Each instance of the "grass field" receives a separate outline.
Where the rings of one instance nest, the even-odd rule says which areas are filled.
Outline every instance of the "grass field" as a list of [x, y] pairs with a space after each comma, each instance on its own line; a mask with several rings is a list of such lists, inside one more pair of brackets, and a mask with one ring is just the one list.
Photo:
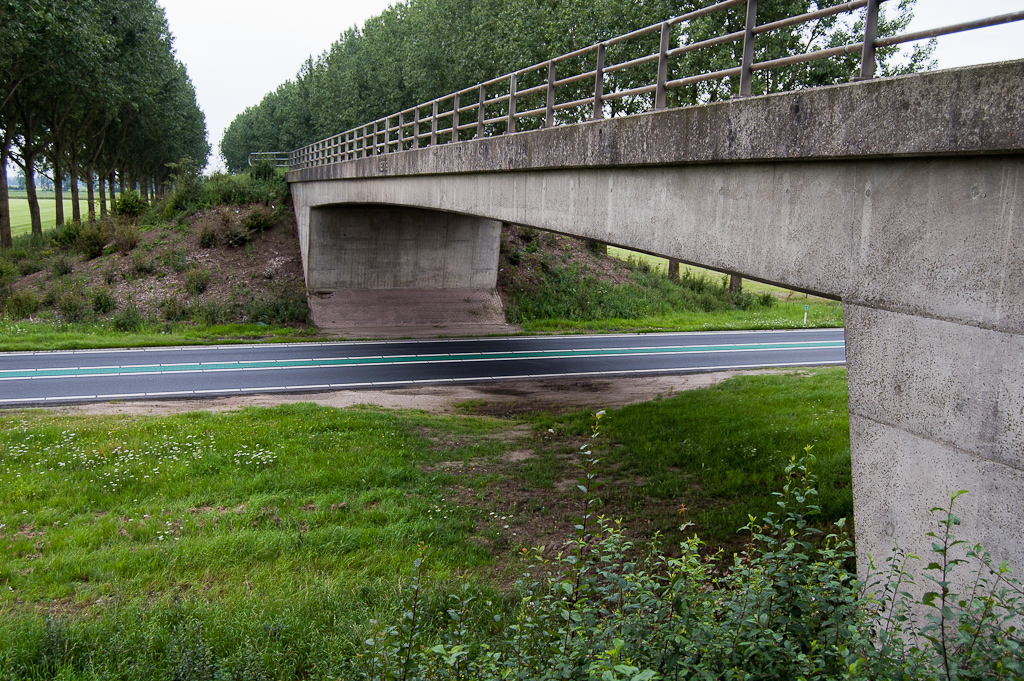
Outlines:
[[[12, 235], [15, 236], [32, 231], [27, 194], [24, 190], [10, 190], [9, 205], [11, 212], [11, 221]], [[37, 192], [43, 229], [51, 228], [55, 225], [56, 211], [55, 196], [53, 192]], [[69, 192], [64, 192], [64, 205], [65, 219], [70, 219], [72, 214], [72, 203]], [[86, 193], [83, 189], [80, 194], [80, 209], [83, 216], [87, 215], [88, 208]], [[99, 210], [97, 194], [97, 211]]]
[[[524, 565], [522, 549], [544, 543], [556, 549], [571, 529], [578, 456], [593, 421], [589, 415], [525, 414], [509, 421], [473, 415], [446, 417], [363, 408], [336, 410], [308, 404], [156, 418], [84, 417], [52, 412], [0, 412], [0, 669], [19, 679], [242, 679], [355, 678], [375, 621], [398, 621], [413, 562], [422, 556], [426, 583], [420, 595], [420, 620], [432, 627], [449, 618], [450, 592], [476, 598], [468, 613], [473, 637], [499, 645], [506, 632], [502, 619], [517, 602], [507, 586]], [[813, 443], [825, 522], [851, 512], [845, 370], [831, 369], [800, 374], [744, 377], [707, 389], [609, 412], [597, 443], [600, 513], [621, 518], [642, 537], [664, 530], [672, 542], [682, 520], [692, 520], [711, 543], [733, 545], [748, 516], [772, 509], [787, 459]]]

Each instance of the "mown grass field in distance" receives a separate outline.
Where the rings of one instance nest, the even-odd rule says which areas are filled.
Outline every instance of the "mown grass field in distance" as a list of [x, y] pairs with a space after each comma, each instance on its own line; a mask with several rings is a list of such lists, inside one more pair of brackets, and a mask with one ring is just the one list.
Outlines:
[[[131, 679], [208, 678], [184, 673], [194, 664], [227, 678], [328, 678], [357, 659], [375, 621], [397, 621], [414, 559], [424, 557], [427, 583], [421, 598], [425, 623], [446, 619], [450, 592], [473, 595], [474, 635], [483, 640], [503, 636], [500, 620], [517, 600], [509, 586], [522, 569], [524, 552], [540, 544], [558, 552], [580, 507], [575, 489], [581, 443], [589, 440], [592, 414], [523, 413], [510, 419], [359, 408], [339, 410], [305, 404], [213, 414], [200, 412], [160, 418], [92, 417], [41, 411], [0, 411], [0, 670], [28, 679]], [[845, 370], [829, 369], [737, 378], [715, 387], [610, 411], [597, 440], [600, 513], [622, 521], [639, 540], [659, 532], [668, 544], [680, 537], [679, 524], [689, 520], [710, 545], [733, 549], [746, 541], [736, 530], [772, 507], [788, 458], [813, 444], [825, 524], [851, 512]]]
[[[9, 205], [11, 213], [11, 221], [12, 237], [31, 232], [31, 220], [26, 190], [15, 190], [11, 189], [9, 195]], [[41, 218], [41, 223], [44, 230], [49, 229], [55, 226], [56, 212], [56, 204], [54, 192], [37, 191]], [[71, 219], [73, 203], [69, 191], [64, 193], [64, 209], [65, 219]], [[88, 212], [87, 196], [85, 190], [81, 190], [79, 198], [80, 209], [84, 219]], [[96, 209], [98, 214], [99, 208], [97, 193], [96, 202]]]

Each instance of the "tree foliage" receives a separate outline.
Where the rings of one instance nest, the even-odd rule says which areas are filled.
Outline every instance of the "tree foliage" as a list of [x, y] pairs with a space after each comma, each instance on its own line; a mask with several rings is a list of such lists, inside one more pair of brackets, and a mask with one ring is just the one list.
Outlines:
[[[10, 246], [10, 222], [7, 210], [6, 168], [10, 159], [24, 171], [33, 216], [32, 233], [42, 234], [34, 197], [34, 179], [37, 171], [51, 176], [59, 193], [63, 178], [70, 177], [73, 197], [77, 198], [78, 178], [84, 178], [89, 188], [89, 215], [95, 215], [93, 188], [95, 179], [110, 180], [117, 172], [122, 187], [138, 187], [149, 196], [169, 178], [168, 163], [188, 156], [205, 162], [209, 154], [204, 113], [198, 108], [193, 86], [184, 67], [176, 58], [163, 9], [153, 0], [0, 0], [0, 241], [0, 246]], [[62, 203], [58, 197], [58, 222], [62, 222]], [[72, 218], [80, 219], [77, 200]]]
[[[296, 76], [238, 115], [225, 132], [220, 149], [229, 170], [238, 171], [247, 165], [250, 151], [287, 151], [356, 126], [510, 72], [711, 4], [711, 0], [404, 0], [367, 21], [362, 28], [349, 27], [326, 53], [305, 62]], [[863, 25], [862, 13], [822, 19], [758, 37], [757, 60], [769, 59], [857, 41]], [[757, 74], [754, 85], [756, 94], [847, 81], [858, 73], [859, 54], [841, 59], [810, 63]], [[741, 41], [692, 52], [675, 61], [670, 78], [733, 67], [740, 61]], [[691, 43], [744, 28], [745, 9], [741, 6], [674, 28], [673, 40]], [[720, 100], [738, 93], [738, 77], [672, 90], [670, 105]], [[760, 24], [843, 3], [839, 0], [760, 0], [758, 19]], [[927, 45], [902, 61], [892, 48], [878, 52], [880, 73], [887, 75], [930, 67], [930, 49]], [[608, 64], [657, 52], [659, 36], [655, 34], [608, 48]], [[606, 91], [653, 83], [656, 63], [607, 75]], [[896, 34], [910, 22], [914, 0], [901, 0], [886, 16], [884, 4], [880, 24], [880, 35]], [[631, 114], [649, 107], [650, 96], [615, 100], [609, 106], [610, 115]], [[592, 81], [576, 84], [580, 97], [592, 95]], [[563, 112], [566, 121], [583, 113]], [[594, 67], [581, 62], [580, 73]]]

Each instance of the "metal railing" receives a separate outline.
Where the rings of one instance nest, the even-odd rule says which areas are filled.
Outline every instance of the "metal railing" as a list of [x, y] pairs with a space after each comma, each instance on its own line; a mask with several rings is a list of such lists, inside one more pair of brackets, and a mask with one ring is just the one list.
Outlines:
[[[367, 123], [288, 153], [288, 167], [296, 170], [411, 149], [516, 132], [521, 120], [532, 119], [532, 127], [552, 127], [560, 115], [564, 124], [601, 119], [618, 104], [619, 109], [659, 110], [666, 108], [668, 91], [702, 82], [740, 76], [739, 97], [751, 96], [754, 73], [842, 55], [860, 54], [860, 80], [874, 77], [877, 49], [984, 27], [1024, 20], [1024, 10], [970, 22], [878, 39], [877, 33], [879, 5], [888, 0], [857, 0], [761, 25], [756, 24], [757, 0], [724, 0], [712, 5], [542, 62]], [[758, 35], [865, 8], [863, 41], [755, 63], [755, 41]], [[689, 44], [671, 47], [673, 26], [746, 4], [745, 29]], [[684, 54], [742, 40], [742, 59], [735, 67], [669, 79], [673, 59]], [[658, 51], [611, 61], [609, 51], [660, 32]], [[613, 74], [657, 63], [654, 81], [626, 87], [614, 87]], [[558, 100], [558, 90], [587, 81], [594, 83], [585, 96], [579, 96], [580, 85]], [[575, 73], [565, 74], [567, 68], [576, 65]], [[586, 57], [583, 68], [577, 63]]]
[[289, 168], [291, 156], [295, 152], [253, 152], [249, 154], [248, 161], [250, 166], [260, 162], [269, 161], [276, 167], [280, 167]]

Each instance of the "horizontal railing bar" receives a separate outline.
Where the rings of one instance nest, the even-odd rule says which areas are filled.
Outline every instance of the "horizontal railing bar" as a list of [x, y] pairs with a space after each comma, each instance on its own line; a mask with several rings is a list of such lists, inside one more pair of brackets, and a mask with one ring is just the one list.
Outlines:
[[603, 94], [602, 100], [611, 100], [633, 95], [645, 94], [648, 93], [653, 92], [657, 89], [657, 85], [651, 85]]
[[597, 70], [592, 70], [581, 74], [554, 81], [553, 85], [556, 87], [570, 84], [596, 77]]
[[966, 22], [949, 26], [884, 38], [875, 40], [874, 45], [878, 47], [884, 47], [961, 32], [974, 29], [987, 27], [1024, 20], [1024, 11], [1010, 13], [970, 22]]
[[545, 91], [548, 86], [546, 82], [539, 85], [529, 88], [521, 90], [517, 89], [516, 94], [517, 98], [521, 97], [538, 92]]
[[657, 61], [660, 55], [657, 53], [633, 59], [628, 61], [606, 66], [604, 70], [605, 73], [610, 73], [651, 62]]
[[507, 123], [508, 119], [507, 113], [494, 118], [486, 119], [483, 122], [484, 125], [500, 123]]
[[581, 99], [554, 105], [554, 110], [559, 111], [573, 108], [584, 105], [593, 105], [594, 100], [591, 96], [590, 98]]
[[740, 75], [741, 71], [741, 67], [734, 67], [732, 68], [718, 71], [705, 74], [701, 74], [680, 79], [673, 80], [666, 83], [666, 88], [670, 89], [708, 80], [718, 79], [731, 76]]
[[856, 0], [824, 9], [819, 10], [757, 26], [753, 30], [755, 35], [798, 24], [805, 23], [844, 12], [851, 12], [867, 5], [869, 0]]
[[547, 110], [546, 107], [547, 106], [521, 112], [516, 111], [515, 116], [517, 120], [524, 117], [534, 116], [536, 115], [545, 114]]
[[759, 71], [811, 61], [823, 59], [842, 54], [849, 54], [863, 52], [864, 42], [859, 42], [812, 52], [751, 64], [751, 71]]
[[738, 40], [743, 38], [745, 31], [737, 31], [729, 34], [672, 49], [667, 52], [667, 56], [671, 57], [700, 49]]

